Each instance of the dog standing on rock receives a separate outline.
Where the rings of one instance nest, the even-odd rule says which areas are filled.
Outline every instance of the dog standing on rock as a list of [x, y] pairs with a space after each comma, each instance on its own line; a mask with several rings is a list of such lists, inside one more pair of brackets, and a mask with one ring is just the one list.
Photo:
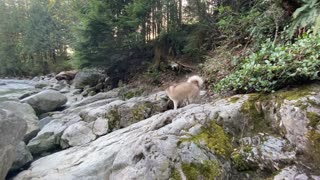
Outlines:
[[203, 79], [200, 77], [196, 75], [195, 75], [188, 78], [187, 82], [183, 82], [175, 85], [173, 85], [166, 89], [166, 93], [171, 100], [173, 101], [174, 105], [174, 110], [176, 110], [177, 109], [179, 104], [183, 102], [185, 99], [187, 102], [187, 104], [193, 103], [195, 99], [196, 99], [199, 97], [200, 93], [200, 89], [203, 84]]

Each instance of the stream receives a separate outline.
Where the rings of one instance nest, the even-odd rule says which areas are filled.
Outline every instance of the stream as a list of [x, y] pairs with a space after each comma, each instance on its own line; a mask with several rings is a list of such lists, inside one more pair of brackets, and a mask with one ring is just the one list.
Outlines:
[[35, 88], [34, 86], [34, 82], [30, 80], [24, 80], [6, 79], [0, 79], [0, 102], [8, 100], [16, 100], [22, 95], [33, 90]]

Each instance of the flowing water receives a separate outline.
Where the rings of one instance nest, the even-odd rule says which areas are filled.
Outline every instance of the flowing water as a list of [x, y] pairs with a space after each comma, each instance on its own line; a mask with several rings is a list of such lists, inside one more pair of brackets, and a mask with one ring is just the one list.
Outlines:
[[0, 102], [2, 101], [11, 100], [15, 100], [25, 93], [32, 91], [34, 89], [34, 85], [32, 81], [30, 80], [23, 80], [5, 79], [0, 79]]

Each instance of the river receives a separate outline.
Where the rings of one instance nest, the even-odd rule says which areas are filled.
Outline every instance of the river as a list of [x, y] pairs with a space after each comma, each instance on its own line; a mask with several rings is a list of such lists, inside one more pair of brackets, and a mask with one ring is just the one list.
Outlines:
[[5, 79], [0, 79], [0, 102], [2, 101], [11, 100], [15, 100], [19, 97], [25, 93], [32, 91], [35, 87], [34, 86], [34, 82], [30, 80], [23, 80]]

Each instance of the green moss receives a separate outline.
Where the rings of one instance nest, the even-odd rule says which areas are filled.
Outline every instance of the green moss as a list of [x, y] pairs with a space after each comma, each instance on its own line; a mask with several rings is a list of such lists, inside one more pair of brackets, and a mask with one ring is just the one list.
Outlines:
[[190, 140], [196, 143], [196, 144], [200, 144], [201, 142], [205, 142], [208, 148], [210, 149], [220, 156], [229, 157], [232, 151], [232, 146], [231, 141], [229, 137], [224, 131], [223, 127], [220, 126], [213, 120], [210, 125], [211, 126], [203, 128], [201, 133], [187, 140]]
[[243, 146], [243, 151], [246, 153], [250, 153], [252, 151], [252, 147], [250, 146], [245, 146], [244, 148]]
[[312, 112], [307, 112], [307, 117], [309, 120], [308, 126], [313, 127], [311, 128], [316, 128], [317, 124], [318, 126], [320, 122], [320, 115], [316, 113]]
[[313, 107], [320, 109], [320, 103], [319, 105], [316, 101], [308, 99], [308, 101], [307, 102]]
[[[246, 102], [244, 102], [241, 108], [241, 112], [248, 116], [248, 120], [249, 132], [255, 133], [264, 132], [270, 133], [273, 132], [271, 125], [269, 120], [265, 118], [262, 109], [261, 104], [268, 105], [268, 103], [272, 103], [272, 105], [276, 105], [276, 108], [279, 109], [284, 100], [298, 100], [301, 98], [309, 95], [316, 90], [312, 85], [305, 85], [298, 88], [294, 88], [289, 90], [281, 90], [277, 92], [270, 94], [250, 94], [250, 96]], [[301, 101], [297, 101], [296, 106], [301, 108], [302, 110], [306, 110], [308, 106], [308, 103], [304, 103]]]
[[135, 121], [139, 121], [144, 119], [146, 118], [145, 115], [147, 107], [144, 105], [140, 105], [138, 106], [132, 110], [133, 118]]
[[172, 172], [171, 175], [171, 179], [174, 180], [181, 180], [182, 179], [179, 171], [177, 171], [179, 170], [175, 168]]
[[308, 139], [308, 143], [307, 147], [308, 149], [306, 153], [307, 153], [308, 162], [306, 163], [310, 163], [310, 165], [314, 168], [318, 170], [320, 170], [320, 165], [319, 167], [320, 161], [320, 155], [319, 157], [320, 151], [320, 134], [317, 130], [313, 129], [314, 130], [309, 131], [307, 135]]
[[264, 118], [264, 115], [261, 108], [261, 103], [265, 102], [269, 97], [267, 96], [269, 95], [259, 94], [251, 94], [247, 101], [243, 103], [242, 107], [241, 108], [241, 112], [248, 116], [248, 126], [249, 130], [248, 132], [256, 133], [263, 132], [271, 132], [272, 130], [272, 128], [269, 121], [268, 120]]
[[207, 161], [202, 164], [198, 164], [190, 163], [192, 164], [183, 163], [182, 166], [182, 170], [188, 180], [196, 180], [200, 179], [213, 180], [220, 176], [222, 170], [217, 161]]
[[108, 120], [109, 129], [112, 130], [116, 128], [119, 128], [120, 124], [121, 116], [120, 112], [119, 112], [117, 107], [115, 107], [109, 111], [106, 115], [106, 117]]
[[311, 165], [310, 166], [318, 171], [320, 170], [319, 163], [320, 165], [320, 155], [319, 157], [320, 151], [320, 134], [318, 130], [317, 129], [318, 124], [319, 126], [320, 120], [320, 115], [316, 113], [312, 112], [307, 112], [307, 118], [309, 119], [309, 123], [308, 125], [311, 129], [307, 134], [307, 140], [308, 138], [307, 146], [307, 150], [305, 151], [306, 155], [307, 164]]
[[311, 85], [303, 85], [305, 86], [301, 86], [301, 87], [288, 90], [281, 90], [273, 94], [273, 95], [277, 97], [277, 99], [282, 100], [286, 99], [287, 100], [297, 100], [303, 97], [310, 95], [313, 90], [313, 86]]
[[249, 167], [249, 164], [245, 161], [245, 157], [242, 154], [238, 153], [234, 153], [232, 156], [232, 162], [237, 170], [239, 171], [243, 171], [251, 169]]
[[235, 103], [241, 98], [237, 97], [231, 97], [230, 100], [231, 103]]
[[141, 96], [144, 91], [145, 90], [139, 89], [135, 89], [131, 90], [123, 89], [122, 91], [121, 89], [119, 93], [123, 100], [125, 100], [130, 99], [134, 97]]
[[298, 100], [296, 104], [295, 102], [295, 106], [300, 108], [301, 110], [306, 111], [309, 105], [307, 105], [309, 104], [304, 102], [300, 100], [299, 101]]

